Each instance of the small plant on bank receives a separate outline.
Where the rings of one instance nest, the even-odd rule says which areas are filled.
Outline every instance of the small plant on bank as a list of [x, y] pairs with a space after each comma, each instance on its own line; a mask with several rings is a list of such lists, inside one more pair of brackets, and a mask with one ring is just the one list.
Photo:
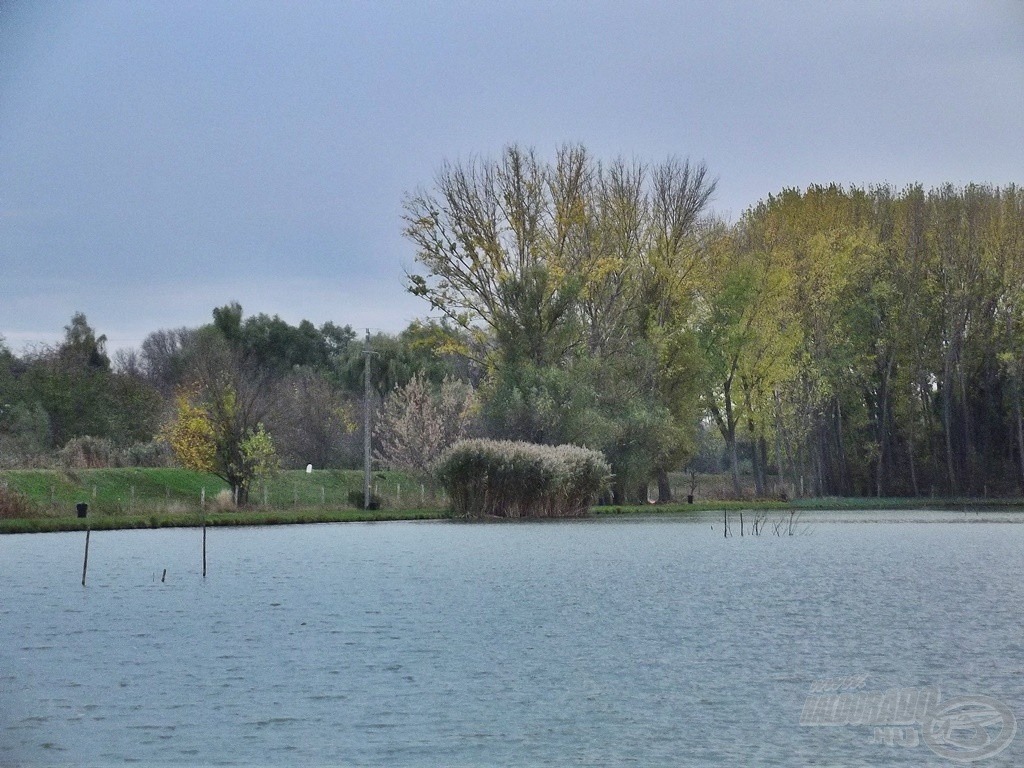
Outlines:
[[435, 473], [451, 500], [452, 511], [455, 516], [471, 518], [484, 517], [530, 518], [539, 517], [578, 517], [586, 514], [593, 500], [606, 487], [611, 475], [610, 466], [601, 452], [570, 445], [548, 446], [519, 442], [482, 440], [467, 440], [456, 444], [442, 455], [436, 466]]
[[0, 519], [18, 519], [35, 517], [38, 513], [35, 507], [26, 495], [8, 487], [0, 482]]
[[112, 443], [108, 439], [88, 436], [81, 436], [68, 441], [58, 454], [62, 466], [69, 469], [82, 469], [105, 468], [114, 466], [115, 462], [116, 451]]
[[379, 510], [383, 506], [381, 498], [376, 494], [371, 492], [370, 496], [369, 507], [365, 506], [365, 491], [360, 489], [358, 490], [352, 490], [348, 492], [348, 501], [350, 506], [360, 509]]

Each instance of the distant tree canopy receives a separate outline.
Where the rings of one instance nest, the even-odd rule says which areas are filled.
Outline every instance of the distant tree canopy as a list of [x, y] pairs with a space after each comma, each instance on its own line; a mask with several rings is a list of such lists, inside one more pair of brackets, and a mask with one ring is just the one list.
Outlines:
[[667, 497], [666, 472], [687, 459], [699, 418], [696, 386], [681, 383], [682, 375], [697, 368], [689, 318], [701, 259], [702, 218], [715, 186], [704, 165], [671, 159], [659, 165], [616, 160], [604, 165], [579, 146], [562, 147], [552, 163], [543, 161], [531, 150], [511, 145], [499, 159], [443, 165], [432, 190], [420, 192], [406, 199], [406, 236], [417, 246], [417, 259], [426, 271], [409, 276], [409, 291], [424, 298], [476, 343], [468, 349], [492, 372], [484, 385], [487, 428], [494, 437], [552, 444], [573, 443], [602, 449], [612, 460], [618, 498], [658, 475]]
[[[599, 162], [584, 147], [564, 147], [549, 161], [513, 145], [496, 158], [444, 164], [431, 187], [405, 200], [405, 234], [415, 246], [419, 270], [407, 284], [444, 318], [372, 336], [371, 407], [376, 415], [375, 456], [423, 472], [471, 410], [473, 435], [598, 449], [611, 461], [615, 500], [644, 500], [653, 481], [662, 500], [670, 498], [668, 471], [686, 469], [729, 472], [734, 495], [980, 495], [1024, 492], [1024, 193], [1017, 187], [812, 187], [770, 195], [732, 223], [717, 220], [707, 208], [715, 185], [704, 165], [682, 160]], [[243, 468], [230, 482], [241, 489], [276, 456], [284, 467], [356, 466], [361, 460], [365, 341], [349, 326], [289, 322], [230, 303], [214, 309], [207, 326], [154, 331], [138, 349], [107, 354], [106, 339], [75, 313], [60, 343], [15, 353], [0, 340], [0, 466], [46, 463], [89, 444], [121, 462], [164, 457], [153, 437], [178, 420], [220, 435], [221, 469]]]
[[846, 188], [834, 185], [784, 191], [747, 210], [736, 224], [717, 223], [705, 210], [714, 188], [704, 167], [674, 160], [660, 165], [594, 161], [583, 147], [565, 147], [547, 164], [528, 149], [512, 146], [498, 159], [443, 165], [432, 188], [406, 200], [406, 234], [416, 246], [422, 273], [410, 275], [408, 288], [467, 331], [489, 372], [482, 388], [487, 429], [492, 436], [598, 446], [611, 458], [619, 495], [686, 462], [696, 448], [696, 433], [711, 425], [719, 434], [737, 495], [748, 471], [757, 495], [769, 493], [769, 476], [788, 493], [865, 495], [1008, 492], [1024, 485], [1024, 211], [1018, 187]]
[[122, 447], [151, 439], [160, 422], [160, 397], [157, 391], [138, 379], [112, 371], [105, 347], [105, 336], [97, 336], [83, 313], [76, 313], [65, 330], [64, 340], [59, 345], [39, 347], [18, 358], [5, 348], [0, 351], [0, 465], [17, 464], [60, 448], [73, 439], [88, 436], [107, 438]]
[[288, 372], [299, 366], [328, 371], [331, 367], [333, 358], [346, 352], [356, 335], [350, 326], [339, 327], [329, 322], [318, 328], [305, 319], [296, 326], [291, 326], [279, 317], [260, 314], [243, 319], [243, 309], [236, 301], [213, 310], [214, 327], [234, 347], [259, 366], [279, 372]]

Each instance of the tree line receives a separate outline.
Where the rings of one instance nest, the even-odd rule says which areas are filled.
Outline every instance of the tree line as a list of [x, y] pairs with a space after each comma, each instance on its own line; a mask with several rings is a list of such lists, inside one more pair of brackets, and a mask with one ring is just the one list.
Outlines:
[[[244, 504], [254, 476], [273, 467], [356, 467], [362, 462], [363, 344], [351, 327], [326, 323], [318, 327], [305, 320], [294, 327], [278, 317], [261, 314], [245, 317], [239, 303], [214, 308], [211, 323], [197, 328], [164, 329], [149, 334], [138, 349], [120, 350], [110, 359], [105, 337], [96, 333], [82, 312], [74, 315], [59, 344], [39, 346], [16, 355], [0, 341], [0, 467], [80, 467], [180, 465], [217, 474], [231, 485], [239, 501]], [[371, 373], [371, 407], [378, 412], [390, 393], [404, 389], [413, 378], [429, 387], [467, 373], [457, 360], [435, 350], [435, 328], [415, 323], [399, 334], [376, 334], [369, 340], [375, 352]]]
[[601, 449], [613, 464], [618, 498], [656, 478], [662, 500], [667, 499], [666, 471], [682, 467], [729, 468], [736, 495], [752, 489], [756, 495], [884, 495], [1019, 493], [1024, 481], [1024, 196], [1016, 186], [869, 187], [818, 186], [785, 190], [749, 208], [735, 224], [721, 221], [707, 209], [715, 187], [704, 164], [596, 160], [582, 147], [568, 146], [548, 163], [526, 148], [509, 147], [499, 159], [443, 165], [432, 186], [406, 199], [406, 235], [415, 243], [423, 273], [410, 276], [408, 285], [472, 340], [465, 352], [488, 368], [482, 390], [487, 431], [497, 436], [541, 442], [570, 442]]
[[[671, 471], [727, 472], [735, 495], [896, 495], [1020, 493], [1024, 480], [1024, 200], [1017, 187], [861, 188], [832, 185], [785, 190], [746, 210], [736, 223], [720, 220], [709, 208], [716, 185], [705, 165], [673, 158], [661, 163], [596, 159], [582, 146], [563, 146], [550, 161], [514, 145], [495, 158], [444, 164], [430, 186], [406, 196], [404, 223], [419, 266], [406, 284], [439, 318], [371, 338], [375, 457], [379, 463], [424, 473], [442, 448], [464, 435], [601, 449], [614, 470], [613, 500], [643, 500], [651, 482], [668, 501]], [[206, 327], [155, 331], [136, 349], [107, 357], [104, 340], [79, 313], [66, 328], [64, 342], [15, 355], [0, 342], [0, 463], [21, 465], [51, 461], [144, 463], [176, 460], [223, 475], [244, 500], [252, 475], [276, 466], [356, 467], [361, 460], [363, 342], [349, 326], [286, 323], [276, 316], [249, 316], [235, 303], [216, 308]]]

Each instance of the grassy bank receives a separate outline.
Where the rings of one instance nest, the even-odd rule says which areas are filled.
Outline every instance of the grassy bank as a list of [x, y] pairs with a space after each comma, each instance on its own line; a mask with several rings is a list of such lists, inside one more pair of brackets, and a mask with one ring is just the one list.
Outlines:
[[[40, 511], [60, 514], [62, 510], [73, 512], [75, 503], [85, 502], [98, 514], [128, 514], [173, 506], [200, 509], [204, 498], [207, 505], [213, 504], [219, 492], [228, 491], [228, 486], [215, 476], [180, 469], [124, 468], [119, 469], [69, 470], [16, 470], [0, 471], [0, 483], [26, 495]], [[290, 506], [350, 506], [349, 495], [353, 491], [362, 493], [363, 472], [352, 470], [319, 470], [308, 473], [301, 471], [285, 471], [250, 490], [251, 505], [278, 508]], [[402, 473], [389, 472], [372, 475], [373, 491], [389, 508], [432, 506], [441, 501], [435, 490]]]
[[[237, 512], [231, 507], [228, 485], [214, 476], [178, 469], [129, 468], [125, 469], [69, 470], [13, 470], [0, 472], [0, 485], [27, 498], [29, 513], [14, 516], [0, 512], [0, 532], [28, 532], [84, 529], [87, 525], [94, 529], [161, 527], [200, 525], [205, 515], [208, 525], [259, 525], [291, 523], [421, 519], [444, 517], [445, 503], [437, 491], [402, 473], [375, 473], [372, 479], [374, 496], [380, 499], [382, 507], [379, 511], [364, 511], [350, 501], [352, 492], [362, 499], [363, 475], [358, 471], [286, 471], [251, 490], [249, 507]], [[76, 503], [88, 503], [88, 518], [77, 518]]]
[[785, 501], [765, 500], [709, 500], [697, 501], [693, 504], [635, 505], [597, 507], [592, 510], [592, 514], [600, 516], [626, 514], [679, 514], [729, 510], [743, 511], [802, 510], [835, 511], [910, 510], [1017, 509], [1024, 511], [1024, 498], [933, 498], [905, 498], [827, 497]]
[[[374, 493], [381, 499], [382, 509], [368, 512], [351, 505], [350, 492], [362, 496], [363, 473], [349, 470], [287, 471], [252, 491], [250, 508], [235, 512], [218, 494], [227, 492], [227, 485], [213, 476], [177, 469], [135, 469], [59, 470], [0, 470], [0, 484], [25, 496], [29, 513], [15, 516], [0, 514], [0, 533], [41, 532], [67, 530], [175, 527], [200, 525], [205, 517], [207, 525], [263, 525], [330, 522], [436, 519], [447, 517], [445, 500], [437, 491], [402, 473], [374, 473]], [[700, 499], [694, 504], [645, 505], [596, 507], [590, 513], [595, 516], [650, 514], [678, 515], [721, 510], [769, 510], [806, 509], [829, 510], [1023, 508], [1024, 499], [854, 498], [801, 499], [788, 502], [772, 501], [720, 501]], [[75, 504], [89, 503], [88, 519], [76, 518]]]
[[[448, 517], [442, 510], [417, 510], [413, 509], [370, 511], [351, 509], [315, 509], [269, 510], [256, 509], [236, 512], [218, 512], [205, 514], [205, 521], [208, 526], [254, 526], [341, 522], [362, 522], [438, 519]], [[0, 533], [32, 533], [85, 530], [104, 530], [179, 527], [197, 527], [203, 525], [204, 515], [197, 513], [155, 513], [147, 515], [99, 516], [82, 519], [75, 517], [49, 517], [9, 519], [0, 519]]]

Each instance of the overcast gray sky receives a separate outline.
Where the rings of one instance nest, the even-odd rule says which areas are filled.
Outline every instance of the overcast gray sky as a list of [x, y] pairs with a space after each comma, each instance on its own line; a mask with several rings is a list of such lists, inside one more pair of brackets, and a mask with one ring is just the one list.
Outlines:
[[583, 143], [598, 157], [661, 161], [671, 155], [705, 161], [720, 183], [713, 208], [730, 219], [773, 192], [814, 183], [1021, 183], [1024, 164], [1024, 1], [1010, 0], [803, 2], [469, 1], [405, 2], [189, 2], [0, 0], [0, 333], [12, 347], [57, 340], [74, 311], [83, 311], [113, 349], [137, 345], [152, 330], [209, 322], [213, 307], [237, 299], [247, 312], [397, 331], [428, 308], [403, 290], [404, 269], [414, 267], [414, 251], [401, 235], [402, 195], [428, 185], [442, 161], [496, 155], [510, 142], [533, 147], [549, 158], [562, 143]]

